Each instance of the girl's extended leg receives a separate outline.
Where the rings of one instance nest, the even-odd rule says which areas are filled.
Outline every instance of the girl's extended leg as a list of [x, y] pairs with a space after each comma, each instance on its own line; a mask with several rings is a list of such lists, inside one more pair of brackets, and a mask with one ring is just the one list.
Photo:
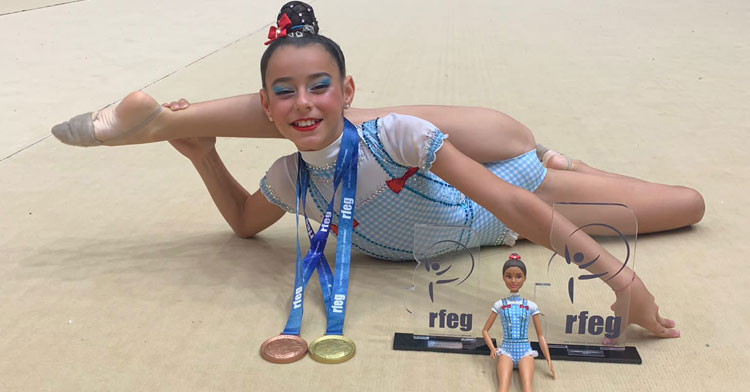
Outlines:
[[159, 107], [159, 103], [143, 92], [137, 91], [128, 95], [114, 108], [107, 108], [102, 111], [114, 110], [115, 116], [120, 123], [119, 129], [114, 129], [108, 124], [94, 121], [95, 137], [105, 145], [122, 145], [147, 143], [181, 138], [214, 136], [229, 137], [281, 137], [273, 123], [269, 121], [261, 108], [258, 94], [250, 94], [192, 104], [189, 108], [177, 111], [163, 110], [152, 120], [137, 131], [128, 134], [129, 124], [139, 124]]
[[518, 368], [523, 392], [529, 392], [533, 391], [533, 377], [535, 368], [534, 367], [534, 357], [529, 355], [524, 357], [519, 360]]
[[[593, 167], [579, 160], [570, 158], [560, 153], [550, 150], [545, 155], [549, 154], [549, 157], [544, 157], [543, 160], [544, 166], [551, 169], [572, 171], [603, 176], [620, 178], [624, 178], [642, 181], [636, 178], [627, 176], [620, 174], [608, 172]], [[540, 153], [538, 149], [536, 153]]]
[[[127, 134], [128, 130], [147, 119], [159, 106], [158, 102], [144, 92], [136, 91], [125, 97], [117, 107], [103, 109], [115, 113], [109, 117], [119, 119], [119, 127], [115, 130], [100, 121], [94, 121], [95, 137], [106, 145], [121, 145], [147, 143], [187, 137], [254, 137], [275, 138], [282, 137], [262, 111], [258, 94], [249, 94], [192, 104], [186, 109], [174, 107], [181, 110], [164, 110], [137, 131]], [[514, 119], [498, 111], [482, 108], [432, 105], [434, 106], [403, 106], [369, 109], [348, 109], [345, 114], [352, 122], [359, 123], [387, 115], [392, 112], [420, 117], [431, 122], [449, 136], [454, 144], [473, 159], [482, 162], [488, 162], [510, 158], [533, 149], [535, 145], [534, 139], [528, 128]]]
[[[702, 219], [705, 208], [704, 200], [700, 194], [693, 189], [681, 186], [674, 186], [652, 183], [622, 176], [604, 176], [570, 171], [548, 170], [547, 176], [539, 187], [534, 193], [549, 204], [556, 202], [593, 202], [620, 203], [629, 207], [634, 213], [637, 220], [639, 234], [669, 230], [695, 224]], [[590, 220], [597, 217], [587, 217], [565, 216], [572, 221], [577, 222], [584, 218]]]
[[356, 123], [384, 116], [390, 113], [395, 113], [414, 116], [429, 121], [449, 137], [450, 142], [466, 155], [479, 162], [491, 162], [511, 158], [534, 149], [535, 141], [531, 131], [521, 123], [506, 114], [491, 109], [475, 107], [449, 106], [427, 105], [423, 106], [403, 106], [369, 109], [351, 109], [346, 112], [346, 116]]
[[498, 355], [497, 360], [497, 368], [498, 390], [500, 392], [508, 392], [510, 387], [510, 381], [512, 373], [513, 367], [513, 363], [510, 357], [503, 355]]

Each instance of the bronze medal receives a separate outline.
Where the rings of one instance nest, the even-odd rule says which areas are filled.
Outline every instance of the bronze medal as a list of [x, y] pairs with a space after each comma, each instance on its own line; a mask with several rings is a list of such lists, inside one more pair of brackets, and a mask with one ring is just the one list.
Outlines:
[[346, 361], [354, 356], [356, 349], [354, 342], [350, 339], [340, 335], [325, 335], [315, 340], [310, 344], [309, 351], [311, 358], [319, 362], [326, 363], [341, 363]]
[[270, 362], [282, 364], [294, 362], [304, 357], [308, 350], [308, 346], [305, 340], [296, 335], [282, 335], [284, 334], [268, 338], [261, 346], [260, 351], [262, 358]]

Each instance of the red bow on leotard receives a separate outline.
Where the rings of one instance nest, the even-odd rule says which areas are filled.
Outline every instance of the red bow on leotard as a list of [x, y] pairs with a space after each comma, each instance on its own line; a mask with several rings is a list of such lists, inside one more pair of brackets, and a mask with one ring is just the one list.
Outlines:
[[286, 37], [288, 34], [288, 30], [292, 25], [291, 21], [288, 16], [284, 14], [277, 23], [277, 27], [271, 26], [269, 30], [268, 36], [269, 40], [265, 42], [265, 45], [268, 45], [275, 40], [282, 37]]
[[418, 167], [410, 167], [403, 176], [386, 181], [386, 185], [395, 193], [398, 194], [402, 190], [405, 185], [406, 180], [413, 175], [418, 171]]
[[510, 308], [512, 306], [508, 304], [509, 305], [505, 305], [501, 306], [501, 310], [502, 309]]
[[529, 306], [525, 306], [522, 304], [520, 304], [519, 307], [523, 309], [529, 310]]

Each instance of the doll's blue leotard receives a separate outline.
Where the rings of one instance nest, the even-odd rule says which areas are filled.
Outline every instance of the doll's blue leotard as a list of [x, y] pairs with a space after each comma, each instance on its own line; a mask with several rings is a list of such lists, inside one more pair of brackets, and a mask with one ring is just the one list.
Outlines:
[[[413, 260], [414, 228], [416, 224], [436, 225], [469, 226], [478, 234], [480, 245], [514, 245], [517, 235], [485, 209], [433, 174], [429, 170], [446, 136], [430, 123], [415, 117], [392, 114], [385, 117], [364, 123], [357, 127], [360, 135], [360, 149], [352, 247], [374, 257], [392, 260]], [[306, 211], [311, 220], [320, 220], [331, 198], [334, 167], [340, 144], [339, 140], [319, 151], [306, 151], [300, 152], [309, 169], [311, 182], [307, 199]], [[294, 214], [297, 160], [296, 153], [278, 159], [272, 166], [261, 181], [261, 191], [270, 202]], [[483, 165], [506, 182], [533, 192], [541, 183], [546, 173], [533, 150], [513, 158]], [[338, 214], [334, 212], [332, 231], [336, 234]], [[470, 236], [474, 233], [467, 230], [461, 235]], [[502, 143], [502, 139], [488, 142]], [[452, 249], [434, 249], [439, 252]]]
[[532, 302], [522, 298], [516, 294], [512, 295], [495, 303], [492, 309], [500, 318], [503, 330], [503, 343], [496, 349], [497, 355], [504, 355], [510, 357], [515, 368], [522, 357], [529, 356], [538, 357], [537, 351], [532, 350], [528, 338], [528, 327], [530, 318], [539, 312], [536, 305]]

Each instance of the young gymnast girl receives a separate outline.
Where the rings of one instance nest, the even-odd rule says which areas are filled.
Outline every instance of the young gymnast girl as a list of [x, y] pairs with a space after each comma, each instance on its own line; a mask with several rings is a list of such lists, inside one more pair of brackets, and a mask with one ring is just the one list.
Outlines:
[[[367, 254], [384, 259], [409, 259], [413, 226], [418, 223], [471, 225], [481, 235], [482, 245], [512, 245], [518, 235], [550, 248], [551, 204], [556, 201], [609, 202], [626, 204], [636, 213], [640, 233], [667, 230], [699, 222], [705, 208], [700, 194], [689, 188], [656, 184], [599, 170], [551, 151], [543, 155], [547, 168], [541, 165], [535, 153], [535, 141], [527, 128], [509, 117], [487, 109], [419, 106], [362, 110], [349, 109], [355, 90], [353, 79], [345, 73], [343, 54], [334, 42], [318, 34], [318, 27], [311, 8], [300, 1], [284, 5], [278, 19], [286, 15], [291, 24], [268, 34], [280, 36], [269, 45], [261, 63], [263, 88], [261, 93], [198, 104], [184, 110], [184, 102], [167, 105], [178, 111], [164, 110], [149, 96], [139, 92], [131, 94], [117, 106], [78, 116], [53, 128], [53, 134], [65, 143], [79, 145], [118, 145], [167, 140], [193, 163], [224, 218], [241, 238], [253, 236], [277, 221], [285, 211], [294, 211], [298, 164], [296, 154], [278, 159], [261, 181], [261, 189], [251, 195], [232, 178], [215, 149], [215, 136], [285, 137], [296, 145], [311, 177], [305, 208], [313, 219], [320, 221], [334, 192], [332, 179], [344, 127], [344, 115], [357, 126], [360, 149], [352, 246]], [[620, 296], [626, 286], [631, 292], [629, 322], [641, 325], [661, 337], [679, 337], [672, 321], [661, 318], [651, 295], [640, 278], [631, 279], [624, 274], [605, 282]], [[585, 254], [603, 254], [596, 268], [613, 269], [622, 265], [583, 232], [579, 232], [568, 242]]]

